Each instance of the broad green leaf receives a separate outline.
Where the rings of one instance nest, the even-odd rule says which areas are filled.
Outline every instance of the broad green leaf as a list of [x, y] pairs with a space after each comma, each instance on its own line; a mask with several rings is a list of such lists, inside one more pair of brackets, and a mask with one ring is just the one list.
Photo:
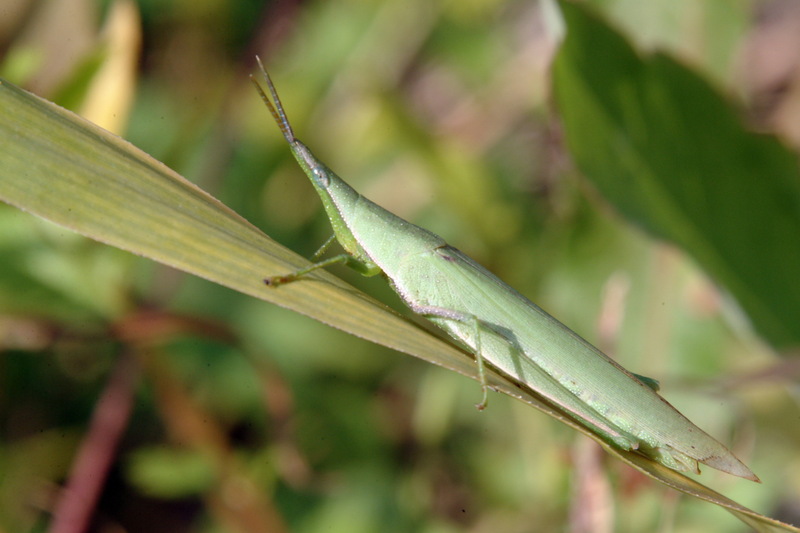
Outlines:
[[699, 76], [662, 53], [641, 59], [621, 36], [574, 5], [563, 4], [569, 31], [555, 66], [555, 91], [568, 145], [579, 168], [621, 213], [657, 236], [679, 245], [736, 298], [758, 331], [778, 349], [800, 345], [800, 285], [795, 281], [800, 268], [800, 177], [796, 156], [772, 137], [747, 131], [733, 106]]
[[[309, 263], [276, 243], [224, 205], [125, 141], [59, 107], [0, 80], [0, 199], [13, 205], [99, 241], [136, 253], [264, 300], [286, 307], [348, 332], [476, 378], [475, 364], [469, 356], [326, 272], [315, 272], [311, 279], [272, 290], [262, 284], [264, 276], [295, 270]], [[609, 452], [659, 482], [696, 497], [721, 505], [760, 531], [798, 531], [738, 505], [719, 494], [636, 453], [624, 452], [602, 443], [601, 439], [569, 419], [557, 406], [548, 405], [527, 388], [490, 372], [489, 383], [500, 391], [525, 402], [601, 442]]]

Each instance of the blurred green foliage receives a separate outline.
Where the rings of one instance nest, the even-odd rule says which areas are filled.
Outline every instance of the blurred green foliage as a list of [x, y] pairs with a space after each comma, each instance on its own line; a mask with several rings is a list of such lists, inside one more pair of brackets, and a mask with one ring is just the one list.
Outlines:
[[[706, 471], [702, 478], [743, 503], [772, 515], [798, 501], [800, 473], [798, 410], [780, 380], [746, 378], [775, 364], [774, 356], [735, 314], [704, 274], [679, 250], [655, 241], [619, 219], [571, 167], [548, 98], [553, 25], [539, 3], [487, 0], [447, 3], [391, 0], [384, 2], [159, 2], [140, 0], [142, 44], [129, 123], [121, 135], [210, 192], [284, 245], [309, 257], [331, 232], [320, 206], [246, 77], [258, 52], [268, 65], [298, 135], [320, 158], [378, 204], [443, 236], [636, 372], [660, 379], [665, 396], [699, 425], [726, 442], [765, 482], [759, 487]], [[486, 413], [474, 411], [481, 392], [476, 383], [343, 334], [305, 318], [77, 236], [2, 204], [0, 221], [0, 531], [42, 530], [118, 353], [136, 349], [143, 369], [132, 416], [103, 493], [93, 527], [99, 532], [118, 524], [130, 531], [261, 531], [281, 523], [294, 532], [580, 531], [580, 513], [613, 498], [612, 531], [740, 531], [740, 525], [719, 509], [675, 496], [579, 442], [570, 430], [510, 399], [493, 394]], [[98, 59], [116, 53], [95, 33], [111, 2], [73, 1], [72, 19], [48, 17], [39, 3], [19, 1], [19, 25], [0, 34], [0, 73], [38, 93], [81, 111]], [[624, 1], [592, 2], [643, 48], [666, 47], [724, 86], [734, 83], [729, 68], [751, 18], [747, 2], [704, 2], [654, 2], [650, 9]], [[334, 273], [398, 309], [397, 299], [381, 279], [362, 279], [342, 268]], [[587, 500], [579, 491], [592, 482], [599, 492]]]

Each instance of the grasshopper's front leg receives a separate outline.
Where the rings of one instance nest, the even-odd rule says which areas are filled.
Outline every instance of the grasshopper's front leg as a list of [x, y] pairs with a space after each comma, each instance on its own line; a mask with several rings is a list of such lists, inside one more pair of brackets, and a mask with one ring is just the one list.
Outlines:
[[[340, 254], [330, 259], [316, 263], [308, 267], [286, 275], [274, 276], [264, 279], [264, 283], [269, 286], [274, 287], [295, 281], [301, 278], [305, 275], [318, 269], [323, 268], [336, 263], [347, 261], [348, 254]], [[316, 260], [326, 251], [335, 240], [335, 235], [331, 235], [313, 255], [312, 259]]]
[[344, 263], [346, 264], [353, 260], [352, 257], [347, 254], [340, 254], [329, 259], [313, 264], [310, 266], [292, 273], [276, 276], [269, 277], [264, 279], [264, 283], [268, 286], [273, 287], [293, 282], [303, 278], [306, 275], [316, 270], [338, 263]]
[[[344, 263], [363, 274], [369, 267], [349, 254], [343, 253], [323, 261], [316, 262], [310, 266], [288, 274], [276, 276], [272, 276], [264, 279], [264, 283], [268, 286], [273, 287], [299, 280], [306, 275], [318, 269], [327, 267], [337, 263]], [[336, 240], [336, 236], [332, 234], [312, 256], [312, 260], [317, 260]]]
[[[267, 286], [274, 287], [301, 279], [308, 274], [316, 270], [338, 263], [343, 263], [360, 273], [362, 275], [368, 277], [374, 276], [382, 272], [381, 268], [366, 257], [362, 259], [350, 253], [343, 253], [322, 261], [317, 262], [307, 267], [294, 272], [282, 275], [265, 278], [264, 282]], [[329, 246], [337, 239], [335, 235], [330, 238], [316, 251], [312, 257], [315, 260], [326, 251]]]

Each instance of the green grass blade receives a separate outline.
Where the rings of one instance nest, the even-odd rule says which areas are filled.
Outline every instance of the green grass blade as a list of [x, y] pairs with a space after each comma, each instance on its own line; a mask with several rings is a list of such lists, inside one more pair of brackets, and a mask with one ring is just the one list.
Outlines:
[[314, 274], [311, 281], [274, 290], [263, 285], [264, 276], [293, 271], [310, 263], [280, 245], [217, 200], [127, 142], [57, 106], [3, 81], [0, 86], [0, 153], [2, 157], [0, 199], [91, 238], [155, 260], [228, 287], [306, 315], [369, 340], [412, 354], [436, 347], [454, 359], [445, 365], [469, 374], [472, 370], [464, 355], [323, 270]]

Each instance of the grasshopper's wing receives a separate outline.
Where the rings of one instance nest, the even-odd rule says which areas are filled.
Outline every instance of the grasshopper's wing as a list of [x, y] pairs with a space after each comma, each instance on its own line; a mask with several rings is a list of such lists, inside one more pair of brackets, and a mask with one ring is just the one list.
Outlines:
[[[693, 424], [652, 389], [526, 298], [458, 250], [447, 245], [408, 256], [392, 271], [387, 273], [401, 296], [412, 308], [427, 307], [451, 310], [457, 315], [472, 317], [477, 320], [483, 359], [508, 376], [531, 387], [549, 401], [560, 406], [578, 421], [623, 449], [635, 449], [673, 469], [698, 471], [699, 462], [744, 478], [757, 480], [756, 476], [724, 446]], [[428, 317], [455, 338], [475, 350], [475, 320], [469, 323], [440, 315]], [[417, 282], [425, 279], [424, 288]]]

